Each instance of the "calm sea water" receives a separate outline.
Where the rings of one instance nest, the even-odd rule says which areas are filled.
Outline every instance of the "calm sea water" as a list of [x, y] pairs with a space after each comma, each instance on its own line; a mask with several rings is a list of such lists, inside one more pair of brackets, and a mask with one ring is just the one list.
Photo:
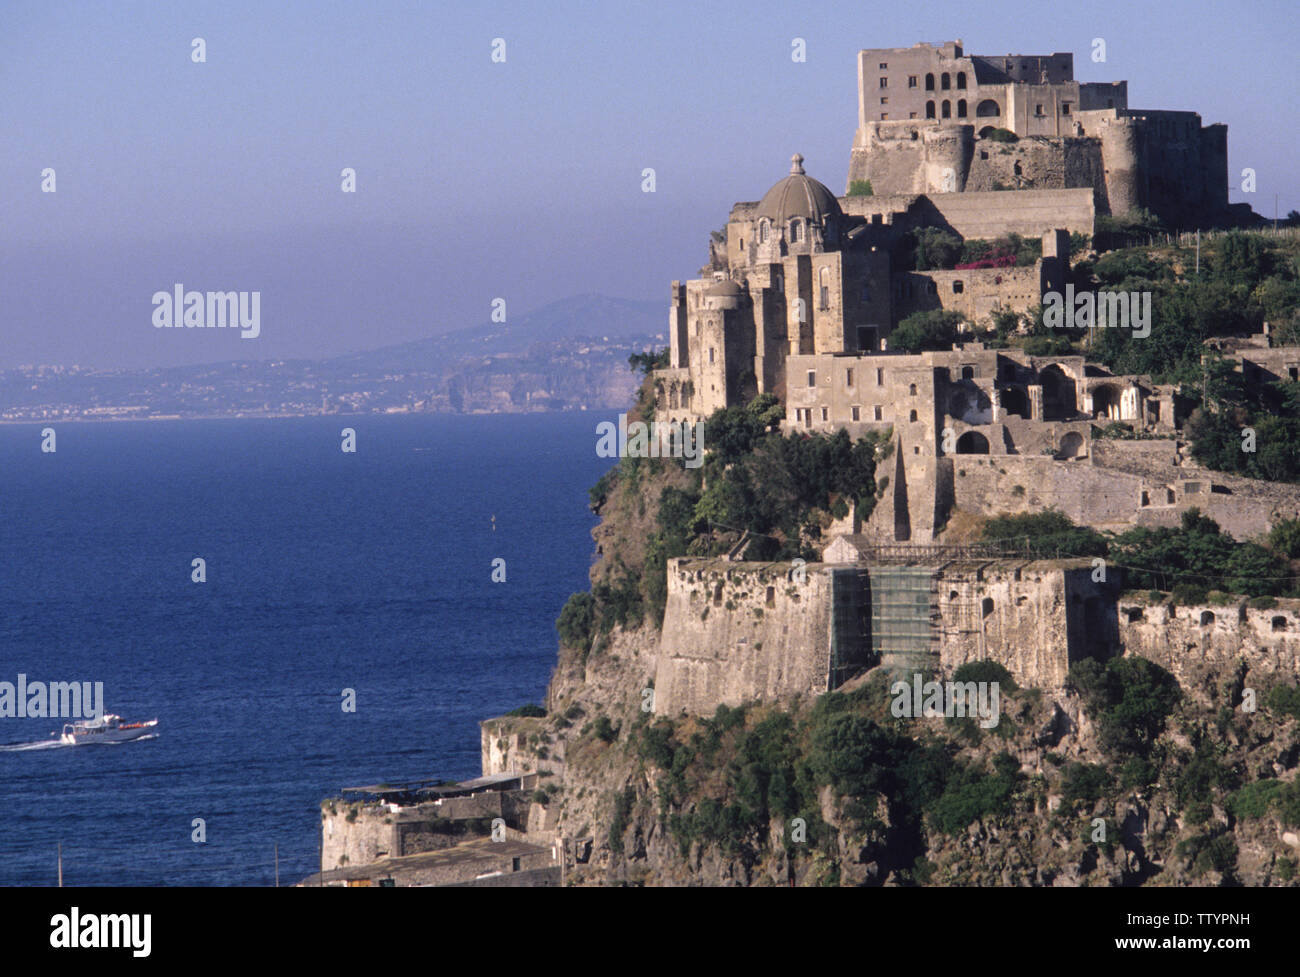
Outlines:
[[[65, 884], [272, 884], [278, 843], [281, 883], [297, 881], [317, 869], [318, 801], [350, 785], [437, 776], [461, 779], [479, 774], [479, 720], [541, 698], [557, 652], [553, 622], [569, 593], [586, 588], [593, 547], [586, 492], [610, 462], [595, 456], [595, 425], [603, 415], [564, 414], [520, 416], [324, 418], [57, 425], [57, 453], [40, 453], [40, 426], [0, 426], [0, 681], [103, 681], [107, 709], [130, 719], [160, 718], [158, 738], [119, 746], [0, 750], [0, 884], [55, 884], [57, 844], [62, 843]], [[0, 744], [42, 741], [62, 720], [0, 718]], [[357, 429], [357, 454], [340, 451], [340, 430]], [[206, 559], [207, 583], [190, 582], [193, 558]], [[491, 582], [492, 560], [506, 560], [506, 583]], [[356, 689], [356, 714], [341, 709], [344, 688]], [[206, 820], [206, 843], [192, 841], [194, 818]]]

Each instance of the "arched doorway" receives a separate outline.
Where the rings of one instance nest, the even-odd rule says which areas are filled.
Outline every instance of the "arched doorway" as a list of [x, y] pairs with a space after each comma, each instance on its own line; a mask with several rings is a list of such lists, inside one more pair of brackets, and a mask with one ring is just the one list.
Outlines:
[[1076, 412], [1075, 382], [1056, 364], [1051, 364], [1039, 373], [1043, 394], [1043, 408], [1044, 420], [1062, 420], [1072, 418]]
[[1001, 115], [1000, 105], [994, 99], [983, 99], [976, 106], [976, 117], [996, 117]]
[[976, 431], [967, 431], [956, 441], [956, 454], [989, 454], [989, 442], [984, 435]]
[[1058, 451], [1055, 457], [1062, 460], [1081, 457], [1083, 452], [1083, 437], [1077, 432], [1072, 431], [1067, 433], [1061, 438]]
[[1026, 393], [1018, 388], [1004, 388], [999, 391], [999, 397], [1003, 413], [1014, 414], [1026, 419], [1030, 418], [1030, 406]]
[[1120, 420], [1122, 416], [1121, 398], [1122, 394], [1119, 388], [1112, 384], [1103, 384], [1092, 389], [1093, 416], [1099, 419]]

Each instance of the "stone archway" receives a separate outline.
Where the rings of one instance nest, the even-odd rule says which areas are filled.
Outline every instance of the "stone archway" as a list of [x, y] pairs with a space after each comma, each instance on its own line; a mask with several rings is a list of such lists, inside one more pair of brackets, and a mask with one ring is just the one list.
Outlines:
[[1092, 396], [1093, 416], [1098, 419], [1117, 420], [1122, 419], [1122, 392], [1118, 386], [1108, 383], [1095, 386], [1091, 392]]
[[1043, 395], [1043, 420], [1064, 420], [1072, 418], [1077, 413], [1075, 386], [1074, 382], [1058, 364], [1052, 364], [1041, 370], [1040, 379]]
[[956, 454], [989, 454], [989, 441], [981, 432], [971, 430], [966, 432], [958, 438], [956, 445]]
[[1058, 460], [1078, 458], [1083, 456], [1084, 439], [1078, 432], [1070, 431], [1061, 438], [1058, 450], [1055, 456]]
[[976, 117], [997, 117], [1001, 115], [1001, 109], [997, 101], [990, 99], [983, 99], [976, 106]]

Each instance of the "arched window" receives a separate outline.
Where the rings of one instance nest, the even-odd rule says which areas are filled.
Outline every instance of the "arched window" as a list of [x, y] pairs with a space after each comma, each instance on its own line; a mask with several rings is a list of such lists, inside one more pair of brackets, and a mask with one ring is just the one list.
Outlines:
[[790, 241], [796, 243], [802, 241], [802, 222], [797, 218], [790, 221], [789, 229]]
[[830, 290], [829, 285], [829, 269], [824, 267], [819, 271], [819, 309], [824, 311], [830, 309], [829, 294]]
[[914, 422], [918, 421], [918, 412], [915, 410], [911, 410], [909, 416], [909, 421]]
[[946, 119], [951, 117], [951, 104], [949, 100], [944, 100], [942, 103], [942, 110], [941, 108], [942, 118]]
[[951, 81], [949, 73], [944, 72], [941, 76], [941, 90], [949, 90], [951, 87]]
[[978, 103], [976, 110], [977, 117], [998, 117], [1001, 113], [999, 103], [992, 99], [984, 99]]
[[914, 383], [909, 385], [909, 394], [914, 397], [917, 393], [917, 387]]
[[926, 119], [932, 119], [936, 117], [936, 106], [934, 100], [928, 100], [926, 103]]
[[967, 89], [966, 76], [965, 72], [958, 72], [956, 76], [956, 85], [957, 89], [962, 90]]
[[959, 99], [957, 102], [957, 116], [960, 118], [964, 118], [968, 117], [967, 103], [965, 99]]
[[932, 91], [935, 89], [935, 81], [933, 73], [927, 73], [925, 77], [925, 90]]
[[769, 236], [770, 222], [765, 219], [760, 223], [759, 230], [759, 239], [760, 243], [767, 243]]

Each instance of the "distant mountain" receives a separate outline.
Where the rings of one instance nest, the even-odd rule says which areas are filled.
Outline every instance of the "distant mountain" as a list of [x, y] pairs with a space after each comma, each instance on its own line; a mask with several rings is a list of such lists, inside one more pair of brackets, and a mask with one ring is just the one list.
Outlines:
[[345, 372], [443, 372], [450, 363], [469, 358], [523, 353], [538, 343], [548, 344], [576, 339], [640, 340], [656, 337], [661, 346], [667, 343], [667, 304], [589, 294], [568, 297], [515, 317], [508, 309], [506, 323], [487, 323], [453, 330], [421, 340], [331, 358], [320, 365]]

